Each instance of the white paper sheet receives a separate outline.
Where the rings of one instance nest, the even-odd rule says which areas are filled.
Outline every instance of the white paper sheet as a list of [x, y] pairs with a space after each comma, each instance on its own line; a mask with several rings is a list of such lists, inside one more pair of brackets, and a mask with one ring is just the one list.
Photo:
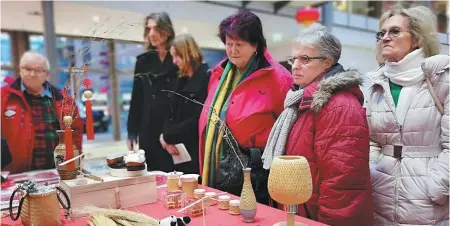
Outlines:
[[174, 164], [179, 164], [191, 161], [192, 160], [191, 157], [184, 144], [180, 143], [182, 144], [177, 144], [174, 146], [178, 149], [179, 155], [172, 155]]

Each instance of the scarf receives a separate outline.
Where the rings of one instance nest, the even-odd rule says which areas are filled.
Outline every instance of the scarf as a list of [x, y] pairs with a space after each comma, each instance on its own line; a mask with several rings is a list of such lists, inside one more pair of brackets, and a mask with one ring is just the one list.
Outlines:
[[220, 123], [219, 119], [226, 124], [226, 115], [228, 108], [229, 98], [234, 89], [246, 78], [253, 72], [256, 67], [256, 61], [253, 56], [249, 62], [246, 68], [242, 73], [229, 61], [226, 66], [221, 76], [221, 79], [215, 93], [213, 100], [211, 104], [212, 108], [209, 113], [206, 129], [205, 155], [204, 160], [202, 178], [202, 184], [208, 186], [214, 186], [216, 178], [216, 170], [218, 169], [221, 155], [222, 155], [223, 145], [224, 130], [220, 128]]
[[276, 121], [269, 135], [267, 144], [262, 156], [263, 164], [264, 169], [270, 169], [273, 158], [278, 157], [276, 156], [284, 155], [285, 151], [285, 145], [286, 145], [289, 133], [298, 116], [298, 105], [303, 96], [303, 88], [295, 91], [289, 90], [286, 96], [284, 103], [284, 109]]
[[[404, 57], [401, 61], [397, 62], [392, 62], [386, 61], [384, 69], [384, 74], [391, 82], [404, 87], [400, 90], [397, 106], [394, 105], [395, 110], [395, 114], [400, 125], [403, 125], [406, 114], [413, 99], [418, 91], [422, 85], [425, 78], [421, 66], [425, 59], [423, 55], [422, 49], [418, 49], [413, 51]], [[385, 92], [385, 94], [391, 92]]]
[[413, 51], [404, 57], [401, 61], [397, 62], [391, 62], [387, 61], [385, 65], [385, 75], [389, 80], [398, 85], [406, 87], [414, 85], [419, 82], [424, 80], [424, 76], [421, 67], [422, 62], [426, 59], [423, 56], [422, 49], [418, 49]]

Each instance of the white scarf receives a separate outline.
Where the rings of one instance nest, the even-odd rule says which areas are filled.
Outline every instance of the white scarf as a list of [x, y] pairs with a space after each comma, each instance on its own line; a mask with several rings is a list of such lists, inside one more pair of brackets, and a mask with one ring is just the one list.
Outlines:
[[424, 76], [421, 67], [421, 65], [424, 60], [422, 49], [417, 49], [406, 55], [403, 59], [398, 62], [392, 62], [386, 61], [385, 66], [385, 70], [384, 72], [386, 77], [390, 79], [395, 84], [405, 87], [414, 85], [419, 82], [424, 80]]
[[269, 135], [266, 147], [264, 151], [262, 156], [263, 164], [264, 169], [270, 169], [273, 158], [280, 156], [285, 154], [285, 145], [286, 145], [289, 133], [298, 116], [298, 104], [303, 96], [303, 88], [295, 91], [289, 90], [286, 96], [284, 103], [284, 109], [276, 121]]
[[404, 57], [401, 61], [397, 62], [392, 62], [386, 61], [385, 65], [384, 74], [392, 82], [403, 87], [399, 96], [398, 103], [395, 109], [395, 113], [399, 124], [403, 125], [406, 114], [413, 99], [415, 95], [414, 94], [419, 90], [425, 79], [421, 66], [425, 59], [423, 55], [422, 49], [418, 49], [413, 51]]

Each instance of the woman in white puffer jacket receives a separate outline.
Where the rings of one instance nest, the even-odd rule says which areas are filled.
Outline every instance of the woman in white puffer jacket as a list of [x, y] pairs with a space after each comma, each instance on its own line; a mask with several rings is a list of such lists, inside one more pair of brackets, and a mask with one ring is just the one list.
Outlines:
[[[373, 190], [374, 216], [376, 225], [448, 225], [449, 209], [449, 66], [449, 55], [439, 55], [439, 44], [436, 31], [436, 20], [432, 12], [428, 8], [422, 7], [394, 10], [385, 13], [380, 20], [380, 30], [377, 34], [377, 39], [380, 43], [382, 56], [386, 61], [384, 66], [371, 75], [373, 84], [367, 102], [367, 117], [371, 134], [370, 161]], [[431, 94], [431, 89], [435, 91], [437, 103]], [[430, 80], [432, 87], [428, 87], [426, 77]], [[444, 106], [440, 110], [437, 105]]]

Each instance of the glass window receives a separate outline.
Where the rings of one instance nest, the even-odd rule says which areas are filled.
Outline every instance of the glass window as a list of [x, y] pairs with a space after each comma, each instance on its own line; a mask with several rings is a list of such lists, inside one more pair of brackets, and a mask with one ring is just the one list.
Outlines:
[[[73, 39], [65, 37], [57, 37], [57, 45], [58, 63], [60, 68], [65, 69], [71, 65], [75, 65], [80, 68], [85, 62], [89, 62], [89, 69], [105, 70], [109, 70], [108, 46], [106, 42], [98, 41], [93, 41], [78, 39]], [[30, 35], [29, 38], [30, 49], [41, 53], [46, 55], [45, 48], [45, 43], [43, 35]]]
[[85, 62], [89, 62], [89, 69], [104, 70], [109, 70], [109, 63], [108, 46], [107, 42], [101, 41], [93, 41], [76, 39], [74, 42], [75, 61], [77, 66], [82, 66]]
[[[74, 41], [75, 40], [64, 37], [57, 37], [57, 42], [56, 44], [58, 57], [58, 61], [59, 67], [64, 69], [70, 66], [70, 64], [73, 60], [74, 42]], [[29, 39], [30, 50], [36, 51], [44, 55], [46, 55], [47, 54], [45, 48], [45, 41], [43, 36], [41, 35], [31, 35], [30, 34]]]
[[366, 1], [352, 1], [351, 4], [351, 13], [359, 15], [367, 15], [370, 9], [368, 7], [368, 2]]
[[45, 43], [43, 35], [29, 35], [29, 44], [30, 50], [38, 52], [44, 55], [46, 55], [45, 48]]
[[437, 18], [437, 28], [438, 32], [443, 33], [448, 33], [449, 31], [449, 27], [448, 20], [449, 20], [447, 12], [446, 12], [448, 8], [448, 2], [446, 1], [432, 1], [431, 4], [431, 8], [432, 10], [435, 14]]
[[1, 50], [0, 48], [1, 56], [1, 64], [2, 66], [6, 65], [7, 66], [12, 66], [12, 59], [11, 42], [11, 38], [8, 32], [1, 32]]
[[214, 67], [214, 66], [226, 57], [225, 51], [224, 50], [206, 49], [202, 49], [204, 56], [204, 60], [210, 68]]
[[116, 69], [121, 70], [130, 71], [133, 73], [136, 61], [136, 57], [144, 52], [144, 45], [139, 43], [131, 43], [115, 42], [115, 55]]
[[8, 84], [5, 80], [6, 77], [8, 76], [14, 78], [13, 73], [13, 71], [11, 70], [6, 70], [2, 69], [1, 71], [0, 78], [0, 87], [2, 87], [6, 85], [8, 85]]
[[345, 0], [341, 1], [333, 1], [333, 6], [335, 10], [345, 13], [347, 13], [348, 7], [349, 2]]

